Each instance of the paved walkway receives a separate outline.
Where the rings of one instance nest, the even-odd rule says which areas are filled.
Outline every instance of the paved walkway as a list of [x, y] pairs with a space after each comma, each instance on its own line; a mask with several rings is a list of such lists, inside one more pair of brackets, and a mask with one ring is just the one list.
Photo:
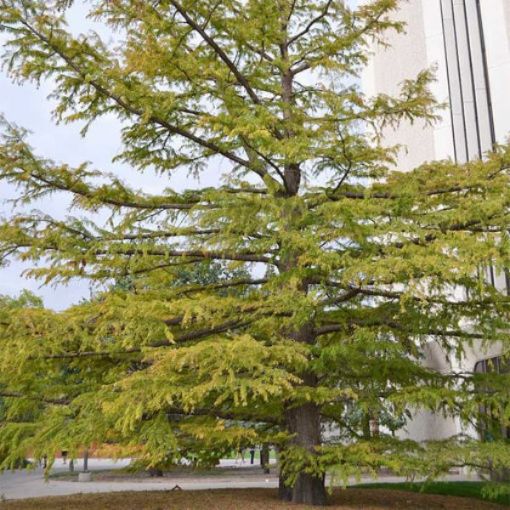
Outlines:
[[[238, 467], [239, 473], [229, 471], [228, 475], [194, 476], [183, 478], [182, 476], [120, 481], [100, 481], [82, 482], [53, 479], [45, 481], [42, 467], [32, 470], [8, 472], [0, 475], [0, 498], [11, 499], [22, 499], [35, 497], [67, 495], [79, 493], [111, 492], [118, 491], [137, 491], [170, 490], [177, 484], [184, 490], [195, 490], [229, 488], [277, 487], [278, 481], [276, 475], [253, 474], [253, 472], [243, 472], [245, 467], [249, 467], [249, 463], [239, 464], [229, 460], [220, 462], [223, 467]], [[120, 461], [116, 462], [109, 459], [89, 459], [89, 471], [121, 468], [127, 466], [130, 461]], [[62, 464], [62, 460], [58, 460], [51, 473], [69, 472], [68, 466]], [[75, 469], [78, 473], [83, 466], [79, 459], [75, 464]]]
[[[85, 482], [52, 480], [45, 481], [42, 468], [31, 471], [17, 471], [0, 474], [0, 498], [11, 499], [22, 499], [35, 497], [67, 495], [81, 493], [113, 492], [122, 491], [139, 491], [170, 490], [177, 484], [184, 490], [196, 490], [230, 488], [277, 488], [278, 480], [275, 474], [267, 475], [254, 473], [243, 469], [250, 464], [236, 465], [234, 461], [222, 461], [222, 465], [226, 467], [239, 467], [238, 472], [229, 471], [224, 474], [207, 475], [166, 477], [157, 479], [148, 479], [117, 481], [97, 481]], [[125, 467], [130, 461], [122, 461], [116, 462], [109, 459], [89, 459], [89, 469], [93, 471]], [[68, 471], [68, 467], [59, 460], [52, 471], [56, 473]], [[456, 480], [477, 479], [474, 475], [470, 478], [462, 475], [452, 475], [444, 479]], [[393, 477], [383, 477], [384, 482], [400, 482], [403, 478]], [[75, 465], [77, 472], [82, 467], [79, 460]], [[371, 479], [366, 478], [361, 481], [370, 483]]]

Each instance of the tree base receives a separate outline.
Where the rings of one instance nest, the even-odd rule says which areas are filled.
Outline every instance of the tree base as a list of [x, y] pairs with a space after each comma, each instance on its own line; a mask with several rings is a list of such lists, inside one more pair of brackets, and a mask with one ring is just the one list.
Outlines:
[[283, 501], [291, 502], [297, 504], [304, 504], [316, 506], [324, 506], [327, 502], [327, 495], [323, 478], [317, 478], [307, 474], [301, 473], [298, 477], [294, 486], [295, 487], [287, 487], [280, 477], [279, 492], [279, 498]]

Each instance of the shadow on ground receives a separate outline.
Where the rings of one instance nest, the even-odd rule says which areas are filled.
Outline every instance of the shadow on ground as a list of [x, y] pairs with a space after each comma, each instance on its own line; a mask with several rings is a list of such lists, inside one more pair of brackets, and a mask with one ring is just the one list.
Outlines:
[[[228, 490], [137, 492], [110, 493], [41, 498], [28, 500], [8, 501], [0, 505], [1, 510], [123, 510], [129, 509], [146, 510], [300, 510], [311, 507], [292, 505], [280, 502], [277, 498], [277, 491], [270, 489], [252, 489], [250, 490]], [[488, 510], [501, 510], [509, 508], [493, 503], [466, 498], [414, 493], [382, 489], [350, 489], [333, 491], [328, 510]]]

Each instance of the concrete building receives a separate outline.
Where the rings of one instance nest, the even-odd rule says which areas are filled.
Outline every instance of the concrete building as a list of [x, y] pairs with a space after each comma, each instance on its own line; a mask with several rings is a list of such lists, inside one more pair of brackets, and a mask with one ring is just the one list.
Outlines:
[[[413, 125], [403, 123], [397, 130], [387, 130], [384, 135], [388, 145], [403, 144], [398, 160], [399, 170], [409, 170], [427, 161], [449, 158], [464, 162], [472, 158], [479, 158], [497, 142], [506, 142], [510, 135], [510, 0], [403, 0], [397, 18], [407, 23], [407, 34], [393, 34], [388, 38], [389, 48], [378, 46], [363, 77], [363, 85], [367, 94], [380, 93], [394, 94], [403, 80], [414, 77], [422, 70], [435, 66], [437, 79], [432, 88], [437, 99], [446, 105], [440, 121], [433, 126], [418, 122]], [[418, 410], [404, 433], [418, 440], [448, 437], [461, 432], [475, 432], [461, 428], [462, 424], [454, 418], [447, 418]], [[486, 360], [500, 354], [495, 349], [490, 353], [478, 348], [469, 351], [460, 364], [448, 360], [437, 344], [431, 342], [427, 349], [425, 364], [443, 372], [462, 370], [472, 371], [487, 368]], [[510, 279], [504, 275], [496, 275], [489, 267], [487, 276], [500, 288], [510, 289]]]

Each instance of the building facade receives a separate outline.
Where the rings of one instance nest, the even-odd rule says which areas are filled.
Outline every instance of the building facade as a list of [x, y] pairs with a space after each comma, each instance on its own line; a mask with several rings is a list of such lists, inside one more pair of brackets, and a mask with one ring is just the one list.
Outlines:
[[[445, 105], [440, 121], [431, 126], [422, 122], [404, 123], [397, 129], [387, 129], [383, 136], [388, 145], [402, 144], [398, 159], [398, 170], [410, 170], [427, 161], [451, 158], [461, 163], [474, 158], [480, 158], [497, 143], [506, 143], [510, 137], [510, 0], [408, 0], [402, 2], [397, 18], [406, 23], [406, 34], [392, 34], [387, 38], [388, 47], [378, 46], [374, 48], [373, 56], [363, 76], [363, 86], [367, 94], [384, 93], [395, 94], [403, 80], [415, 77], [422, 70], [435, 67], [437, 81], [431, 87], [437, 99]], [[403, 433], [417, 440], [445, 438], [462, 432], [475, 433], [467, 429], [454, 417], [445, 417], [418, 410]], [[485, 360], [493, 358], [499, 354], [495, 348], [490, 353], [477, 347], [469, 351], [461, 362], [449, 359], [437, 344], [431, 342], [426, 349], [424, 364], [442, 372], [479, 370]], [[489, 267], [486, 276], [497, 286], [510, 292], [510, 278], [506, 275], [498, 275]]]

